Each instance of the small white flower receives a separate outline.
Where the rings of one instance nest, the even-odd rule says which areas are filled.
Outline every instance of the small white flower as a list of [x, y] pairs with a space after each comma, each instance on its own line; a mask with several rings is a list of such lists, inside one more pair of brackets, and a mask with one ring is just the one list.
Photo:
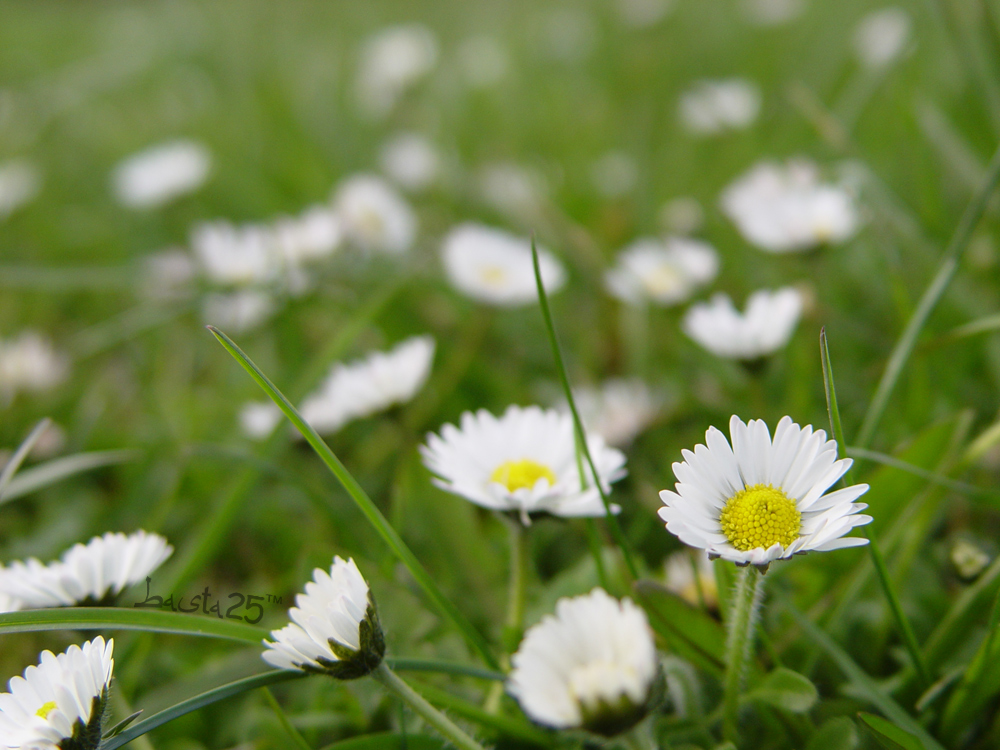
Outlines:
[[380, 664], [384, 655], [385, 645], [374, 601], [368, 585], [352, 559], [345, 560], [335, 555], [329, 574], [317, 567], [313, 572], [313, 581], [305, 584], [305, 593], [296, 595], [296, 606], [289, 610], [291, 624], [270, 633], [275, 642], [263, 640], [267, 650], [262, 653], [263, 659], [277, 668], [329, 674], [339, 679], [354, 679], [368, 674]]
[[751, 420], [745, 425], [735, 414], [730, 420], [731, 448], [723, 433], [712, 426], [706, 433], [706, 444], [682, 452], [685, 462], [672, 464], [677, 481], [676, 491], [664, 490], [659, 493], [665, 506], [658, 511], [668, 530], [689, 546], [706, 550], [713, 559], [719, 557], [742, 565], [753, 564], [765, 569], [772, 561], [811, 551], [825, 551], [867, 544], [867, 539], [843, 536], [855, 527], [870, 522], [872, 517], [858, 513], [868, 506], [853, 502], [869, 488], [863, 483], [824, 494], [851, 466], [852, 459], [837, 459], [837, 443], [826, 439], [826, 432], [807, 426], [803, 429], [786, 416], [779, 421], [773, 441], [763, 420]]
[[457, 58], [467, 84], [475, 88], [485, 88], [499, 83], [507, 74], [510, 64], [507, 49], [494, 37], [486, 35], [476, 35], [465, 39], [460, 44], [457, 51]]
[[[537, 301], [538, 295], [529, 240], [480, 224], [466, 223], [452, 229], [444, 239], [442, 247], [442, 258], [446, 272], [452, 284], [460, 291], [472, 298], [493, 305], [510, 307], [531, 304]], [[559, 261], [545, 249], [538, 248], [540, 272], [546, 291], [550, 294], [558, 291], [564, 285], [565, 273]]]
[[254, 440], [262, 440], [270, 436], [282, 419], [282, 411], [271, 401], [255, 401], [245, 403], [239, 412], [239, 423], [244, 434]]
[[842, 187], [820, 182], [818, 171], [812, 163], [802, 160], [791, 160], [784, 166], [771, 162], [760, 163], [728, 187], [722, 195], [722, 208], [749, 242], [768, 252], [781, 253], [807, 250], [822, 244], [843, 242], [853, 236], [859, 225], [859, 215], [852, 194]]
[[434, 146], [424, 137], [416, 133], [400, 133], [385, 144], [381, 150], [380, 163], [382, 170], [393, 180], [404, 189], [412, 191], [419, 191], [427, 188], [437, 179], [440, 171], [440, 158]]
[[41, 653], [38, 666], [27, 666], [23, 677], [15, 676], [8, 682], [9, 692], [0, 694], [0, 745], [5, 748], [24, 750], [58, 750], [63, 747], [83, 750], [96, 750], [100, 744], [103, 718], [113, 672], [113, 639], [106, 642], [99, 636], [81, 646], [73, 645], [58, 656], [47, 650]]
[[792, 21], [804, 12], [806, 5], [804, 0], [744, 0], [743, 5], [744, 13], [751, 22], [759, 26], [766, 27], [778, 26]]
[[69, 373], [69, 358], [54, 348], [47, 338], [33, 331], [24, 331], [16, 338], [5, 340], [0, 339], [0, 404], [11, 400], [19, 391], [40, 392], [51, 390], [65, 381]]
[[901, 54], [907, 44], [911, 30], [911, 16], [901, 7], [889, 7], [870, 13], [864, 17], [855, 29], [854, 40], [855, 52], [862, 63], [869, 68], [881, 68], [889, 64]]
[[32, 557], [25, 562], [17, 561], [6, 567], [0, 566], [0, 592], [19, 600], [26, 609], [77, 605], [86, 601], [100, 602], [121, 592], [124, 588], [143, 580], [169, 557], [173, 549], [162, 536], [141, 531], [127, 536], [122, 533], [109, 533], [93, 537], [87, 545], [77, 544], [64, 553], [61, 559], [46, 565]]
[[700, 606], [699, 587], [706, 607], [714, 610], [718, 605], [718, 590], [712, 562], [706, 552], [686, 550], [672, 553], [665, 562], [665, 587], [682, 598], [693, 606]]
[[618, 254], [616, 267], [606, 273], [605, 281], [608, 292], [613, 296], [632, 305], [641, 305], [649, 301], [665, 306], [678, 304], [689, 298], [697, 289], [713, 280], [718, 273], [719, 261], [716, 251], [707, 243], [687, 238], [670, 238], [664, 241], [648, 238], [636, 241]]
[[[420, 450], [425, 464], [434, 475], [436, 485], [486, 508], [517, 513], [525, 524], [530, 523], [530, 513], [547, 513], [562, 517], [603, 516], [606, 512], [589, 468], [584, 460], [587, 489], [582, 488], [576, 452], [572, 417], [554, 410], [543, 410], [536, 406], [524, 407], [510, 406], [499, 419], [485, 410], [462, 413], [459, 427], [449, 424], [443, 425], [439, 435], [431, 433]], [[625, 475], [625, 456], [620, 451], [606, 446], [603, 437], [588, 435], [587, 444], [605, 493], [610, 492], [610, 485]]]
[[634, 159], [626, 153], [618, 151], [613, 151], [602, 156], [591, 165], [590, 172], [591, 183], [599, 194], [607, 198], [615, 198], [623, 196], [633, 190], [638, 180], [638, 167]]
[[252, 224], [236, 226], [224, 220], [197, 225], [192, 234], [191, 243], [194, 254], [207, 278], [217, 284], [231, 286], [244, 286], [274, 282], [283, 270], [282, 262], [277, 250], [274, 234], [269, 228], [262, 225]]
[[507, 682], [507, 691], [516, 698], [527, 715], [539, 723], [558, 729], [582, 728], [610, 737], [630, 728], [646, 714], [653, 686], [658, 674], [658, 657], [645, 612], [628, 599], [619, 602], [597, 587], [588, 595], [560, 599], [556, 605], [556, 614], [544, 616], [540, 623], [530, 628], [511, 660], [513, 668]]
[[283, 261], [290, 267], [296, 267], [306, 262], [322, 259], [330, 256], [337, 250], [343, 240], [343, 228], [340, 219], [329, 207], [316, 205], [308, 208], [297, 217], [283, 217], [277, 220], [273, 227], [274, 242]]
[[269, 293], [254, 289], [245, 289], [232, 292], [206, 294], [202, 301], [202, 317], [205, 322], [224, 330], [240, 333], [252, 330], [270, 318], [278, 308], [275, 300]]
[[36, 167], [26, 161], [16, 160], [0, 164], [0, 221], [35, 198], [41, 189], [41, 177]]
[[338, 188], [333, 199], [334, 211], [341, 221], [345, 237], [363, 250], [396, 254], [400, 254], [409, 250], [414, 241], [417, 229], [416, 217], [408, 204], [388, 183], [378, 176], [359, 174], [345, 180]]
[[326, 434], [335, 432], [352, 420], [371, 415], [410, 400], [428, 379], [433, 359], [436, 341], [430, 336], [419, 336], [405, 340], [388, 352], [373, 352], [364, 359], [345, 364], [338, 363], [317, 391], [305, 399], [300, 408], [301, 416], [318, 432]]
[[713, 135], [728, 130], [744, 129], [753, 123], [759, 113], [761, 102], [761, 93], [756, 85], [744, 79], [735, 79], [709, 80], [701, 81], [680, 97], [679, 110], [682, 121], [692, 133], [700, 135]]
[[683, 331], [707, 350], [720, 357], [750, 361], [768, 356], [786, 345], [798, 322], [803, 306], [802, 297], [797, 289], [786, 287], [775, 291], [759, 290], [749, 296], [745, 313], [740, 313], [727, 295], [721, 293], [714, 295], [710, 302], [696, 304], [688, 310], [682, 322]]
[[438, 57], [438, 45], [432, 32], [420, 23], [385, 28], [367, 40], [361, 53], [357, 82], [357, 92], [360, 104], [365, 113], [374, 117], [384, 117], [391, 111], [402, 94], [433, 69]]
[[211, 159], [208, 149], [201, 144], [186, 140], [178, 140], [151, 147], [128, 158], [117, 166], [111, 176], [114, 192], [119, 202], [130, 208], [142, 209], [158, 207], [180, 196], [197, 190], [206, 180], [210, 171]]
[[[586, 429], [603, 437], [609, 445], [620, 447], [627, 446], [659, 415], [663, 405], [661, 397], [653, 392], [641, 379], [618, 379], [608, 379], [598, 388], [593, 387], [574, 389], [574, 399], [581, 419]], [[564, 401], [560, 406], [561, 411], [568, 414], [568, 405]]]

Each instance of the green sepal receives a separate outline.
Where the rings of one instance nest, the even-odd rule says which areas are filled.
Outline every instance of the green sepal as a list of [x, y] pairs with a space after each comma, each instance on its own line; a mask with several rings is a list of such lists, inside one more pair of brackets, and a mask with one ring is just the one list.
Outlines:
[[62, 750], [98, 750], [102, 740], [102, 727], [108, 702], [108, 689], [106, 686], [101, 694], [92, 698], [91, 717], [86, 726], [81, 719], [77, 719], [73, 727], [73, 733], [71, 737], [67, 737], [60, 741], [58, 747]]
[[580, 708], [583, 716], [582, 728], [589, 732], [608, 738], [614, 737], [631, 729], [646, 717], [649, 713], [663, 704], [666, 699], [666, 686], [665, 677], [662, 667], [658, 665], [657, 672], [649, 687], [646, 700], [640, 704], [635, 704], [624, 694], [611, 704], [600, 700], [594, 709], [589, 710], [581, 704]]
[[367, 676], [381, 664], [385, 651], [385, 642], [373, 596], [369, 591], [368, 604], [365, 616], [359, 623], [359, 649], [355, 650], [330, 638], [328, 643], [336, 659], [315, 658], [322, 668], [307, 665], [299, 665], [303, 670], [308, 672], [328, 675], [341, 680], [352, 680]]

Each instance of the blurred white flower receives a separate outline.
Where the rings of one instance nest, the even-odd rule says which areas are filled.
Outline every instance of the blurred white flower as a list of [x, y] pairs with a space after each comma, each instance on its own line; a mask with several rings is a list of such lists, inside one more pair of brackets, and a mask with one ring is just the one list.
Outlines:
[[321, 205], [315, 205], [309, 207], [299, 215], [294, 217], [283, 217], [277, 220], [273, 227], [274, 242], [284, 262], [290, 267], [297, 267], [306, 262], [328, 257], [336, 251], [342, 242], [343, 234], [343, 227], [340, 219], [330, 207]]
[[0, 593], [0, 613], [5, 613], [19, 611], [23, 608], [23, 604], [17, 599], [1, 592]]
[[239, 421], [243, 434], [254, 440], [262, 440], [270, 436], [282, 419], [282, 412], [271, 400], [266, 401], [254, 401], [245, 403], [242, 407], [239, 414]]
[[368, 674], [380, 664], [384, 655], [385, 646], [375, 604], [367, 583], [352, 559], [344, 560], [336, 555], [329, 573], [319, 568], [314, 569], [312, 582], [305, 583], [305, 593], [296, 595], [296, 606], [289, 609], [290, 624], [270, 633], [275, 642], [263, 640], [266, 649], [262, 655], [264, 660], [277, 668], [327, 674], [339, 679], [354, 679]]
[[438, 46], [434, 34], [423, 25], [417, 23], [390, 27], [381, 30], [367, 40], [361, 52], [357, 82], [357, 91], [360, 105], [365, 113], [374, 117], [384, 117], [393, 109], [398, 99], [406, 90], [432, 70], [438, 59]]
[[108, 699], [113, 670], [113, 639], [106, 642], [100, 635], [82, 646], [72, 645], [63, 653], [56, 655], [47, 650], [40, 654], [38, 666], [27, 666], [23, 677], [15, 676], [9, 682], [9, 693], [0, 694], [0, 734], [4, 748], [23, 750], [58, 750], [63, 747], [78, 750], [96, 750], [101, 743], [103, 719]]
[[698, 200], [692, 197], [679, 197], [667, 201], [660, 210], [660, 221], [665, 230], [670, 234], [684, 236], [690, 235], [700, 230], [704, 222], [704, 211]]
[[684, 332], [707, 350], [720, 357], [750, 361], [768, 356], [787, 344], [799, 320], [803, 305], [802, 296], [796, 288], [786, 287], [774, 291], [758, 290], [749, 296], [744, 314], [736, 310], [730, 298], [722, 293], [714, 295], [710, 302], [693, 305], [686, 313], [682, 322]]
[[631, 305], [641, 305], [649, 301], [665, 306], [678, 304], [689, 298], [697, 289], [713, 280], [718, 273], [719, 261], [717, 252], [707, 243], [687, 238], [669, 238], [663, 241], [646, 237], [634, 242], [618, 254], [615, 268], [605, 274], [606, 288], [611, 295]]
[[591, 183], [599, 194], [607, 198], [614, 198], [623, 196], [633, 190], [637, 182], [639, 170], [635, 160], [627, 154], [619, 151], [614, 151], [606, 154], [598, 159], [591, 165], [590, 172]]
[[380, 156], [380, 164], [383, 172], [404, 189], [412, 191], [422, 190], [430, 186], [438, 177], [440, 170], [440, 158], [434, 146], [422, 135], [415, 133], [399, 133], [383, 146]]
[[679, 102], [679, 111], [682, 121], [690, 132], [700, 135], [713, 135], [728, 130], [743, 129], [752, 124], [757, 117], [761, 107], [761, 95], [758, 87], [750, 81], [738, 78], [730, 79], [706, 80], [698, 82], [690, 89], [681, 95]]
[[[458, 290], [472, 298], [493, 305], [510, 307], [533, 304], [538, 298], [529, 240], [481, 224], [466, 223], [452, 229], [444, 239], [442, 247], [442, 258], [448, 278]], [[540, 271], [546, 291], [551, 294], [561, 289], [565, 280], [565, 273], [559, 261], [545, 249], [538, 248]]]
[[757, 25], [765, 27], [776, 26], [790, 22], [802, 14], [806, 6], [804, 0], [743, 0], [743, 10], [748, 20]]
[[460, 44], [457, 52], [458, 62], [468, 85], [477, 88], [483, 88], [497, 84], [506, 76], [509, 66], [509, 56], [506, 49], [499, 40], [492, 36], [484, 35], [476, 35], [465, 39]]
[[897, 58], [904, 49], [909, 39], [912, 24], [910, 14], [901, 7], [888, 7], [868, 14], [860, 21], [855, 30], [853, 39], [856, 54], [861, 62], [869, 68], [882, 68]]
[[194, 254], [207, 278], [214, 283], [222, 285], [242, 286], [274, 282], [283, 270], [282, 262], [277, 250], [274, 234], [268, 227], [258, 224], [234, 225], [226, 221], [220, 220], [197, 225], [192, 232], [191, 244]]
[[232, 292], [214, 292], [205, 295], [202, 301], [202, 319], [207, 323], [226, 331], [238, 333], [245, 332], [253, 329], [269, 319], [278, 308], [274, 297], [267, 292], [253, 289], [245, 289]]
[[35, 198], [41, 189], [41, 176], [36, 167], [26, 161], [20, 160], [15, 160], [0, 164], [0, 221]]
[[189, 253], [179, 248], [172, 248], [149, 254], [144, 258], [141, 284], [143, 295], [148, 298], [158, 300], [171, 300], [185, 297], [189, 293], [197, 272], [196, 263]]
[[337, 188], [333, 200], [334, 211], [340, 220], [345, 237], [363, 250], [393, 254], [400, 254], [409, 250], [414, 241], [417, 229], [416, 217], [408, 204], [386, 181], [376, 175], [360, 174], [348, 178]]
[[317, 432], [325, 434], [333, 433], [352, 420], [374, 414], [410, 400], [427, 380], [433, 361], [435, 342], [430, 335], [409, 338], [387, 352], [373, 352], [364, 359], [345, 364], [338, 363], [317, 390], [303, 401], [300, 408], [301, 415]]
[[[431, 433], [420, 450], [425, 464], [435, 476], [434, 483], [445, 490], [463, 497], [478, 505], [500, 511], [510, 511], [519, 515], [523, 523], [529, 524], [531, 513], [547, 513], [563, 517], [603, 516], [606, 512], [596, 485], [582, 488], [577, 461], [573, 422], [569, 415], [535, 406], [526, 407], [510, 406], [499, 419], [485, 410], [462, 413], [459, 427], [449, 424], [443, 425], [439, 435]], [[606, 493], [610, 491], [610, 485], [625, 475], [625, 455], [608, 446], [600, 435], [589, 434], [587, 444]]]
[[821, 244], [845, 242], [857, 231], [860, 222], [859, 213], [852, 194], [841, 186], [820, 182], [818, 169], [813, 163], [803, 160], [790, 160], [784, 165], [768, 162], [761, 162], [724, 190], [721, 200], [723, 210], [749, 242], [768, 252], [781, 253], [808, 250]]
[[0, 338], [0, 404], [11, 401], [19, 391], [40, 392], [51, 390], [65, 381], [69, 373], [69, 357], [55, 349], [49, 340], [40, 334], [32, 331], [24, 331], [15, 338], [4, 340]]
[[496, 163], [484, 167], [480, 170], [478, 182], [481, 196], [487, 204], [509, 218], [516, 220], [524, 220], [537, 216], [540, 211], [541, 205], [546, 199], [548, 190], [544, 177], [536, 171], [513, 163]]
[[[589, 387], [574, 389], [574, 399], [581, 419], [587, 431], [600, 435], [612, 446], [625, 447], [660, 415], [663, 405], [662, 397], [652, 391], [646, 383], [637, 378], [624, 379], [614, 378], [605, 381], [599, 388]], [[564, 400], [559, 407], [563, 413], [569, 413], [568, 404]]]
[[0, 566], [0, 592], [21, 602], [25, 609], [71, 606], [85, 602], [99, 603], [121, 592], [124, 588], [143, 580], [169, 557], [173, 549], [164, 538], [156, 534], [140, 531], [130, 535], [109, 532], [101, 536], [95, 536], [86, 545], [76, 544], [63, 554], [61, 559], [46, 565], [34, 558], [29, 558], [26, 562], [16, 561], [5, 567]]
[[[571, 65], [579, 63], [591, 56], [598, 43], [598, 26], [593, 14], [579, 6], [557, 6], [546, 11], [546, 15], [539, 26], [544, 34], [543, 45], [540, 51], [555, 60]], [[540, 4], [539, 8], [546, 7]]]
[[117, 165], [112, 174], [112, 185], [117, 200], [126, 207], [138, 209], [154, 208], [163, 205], [180, 196], [197, 190], [207, 179], [211, 166], [211, 155], [204, 145], [186, 140], [176, 140], [148, 148], [126, 159]]
[[618, 10], [620, 18], [625, 25], [635, 28], [646, 28], [656, 25], [665, 18], [674, 9], [674, 0], [618, 0]]
[[[700, 606], [702, 597], [707, 608], [715, 610], [718, 606], [718, 590], [713, 565], [707, 553], [702, 550], [686, 550], [672, 553], [665, 561], [665, 587], [682, 598], [693, 606]], [[694, 573], [697, 569], [697, 579]], [[701, 593], [699, 598], [699, 588]]]
[[597, 587], [588, 595], [560, 599], [556, 605], [556, 614], [543, 617], [542, 621], [529, 629], [511, 661], [513, 667], [507, 682], [507, 691], [516, 698], [526, 714], [539, 723], [558, 729], [582, 728], [606, 736], [614, 736], [632, 727], [646, 715], [660, 664], [645, 612], [627, 598], [619, 602]]

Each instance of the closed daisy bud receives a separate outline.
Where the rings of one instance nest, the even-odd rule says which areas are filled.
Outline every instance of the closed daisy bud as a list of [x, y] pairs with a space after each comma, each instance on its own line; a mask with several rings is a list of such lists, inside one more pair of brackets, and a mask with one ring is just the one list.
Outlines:
[[288, 610], [292, 623], [271, 633], [274, 642], [263, 640], [267, 649], [262, 655], [265, 661], [277, 668], [327, 674], [339, 679], [356, 679], [367, 675], [380, 665], [384, 655], [385, 645], [374, 600], [368, 585], [352, 559], [345, 560], [335, 555], [329, 574], [316, 567], [312, 581], [306, 584], [305, 593], [296, 595], [296, 606]]

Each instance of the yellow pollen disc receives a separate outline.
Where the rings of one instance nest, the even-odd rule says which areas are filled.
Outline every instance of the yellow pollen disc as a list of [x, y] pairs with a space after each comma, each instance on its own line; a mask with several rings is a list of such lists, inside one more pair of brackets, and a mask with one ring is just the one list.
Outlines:
[[489, 480], [503, 485], [512, 492], [522, 488], [532, 488], [540, 478], [545, 478], [551, 486], [556, 484], [556, 477], [549, 468], [530, 459], [504, 461], [491, 475]]
[[494, 266], [488, 266], [481, 269], [481, 277], [484, 282], [490, 285], [497, 285], [503, 283], [506, 279], [506, 272], [502, 268]]
[[43, 719], [47, 719], [48, 714], [57, 708], [57, 703], [54, 701], [49, 701], [41, 706], [35, 714]]
[[734, 547], [741, 551], [747, 551], [760, 547], [767, 549], [777, 542], [786, 547], [798, 538], [801, 527], [801, 516], [794, 502], [780, 489], [769, 485], [757, 484], [745, 488], [728, 500], [720, 515], [720, 524], [723, 532]]
[[669, 264], [661, 264], [644, 275], [641, 282], [649, 294], [655, 296], [671, 294], [684, 285], [684, 279], [676, 268]]

